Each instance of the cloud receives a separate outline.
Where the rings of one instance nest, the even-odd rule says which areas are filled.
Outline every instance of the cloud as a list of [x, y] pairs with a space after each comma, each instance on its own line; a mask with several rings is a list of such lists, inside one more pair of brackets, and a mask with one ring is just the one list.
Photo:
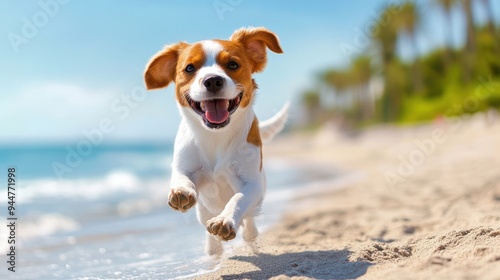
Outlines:
[[106, 140], [130, 141], [157, 140], [163, 140], [174, 137], [179, 120], [175, 102], [170, 92], [148, 92], [140, 85], [133, 86], [127, 89], [108, 89], [84, 87], [76, 84], [57, 82], [46, 82], [22, 88], [18, 91], [0, 97], [0, 104], [4, 105], [1, 113], [8, 117], [0, 118], [0, 126], [2, 130], [0, 137], [0, 143], [35, 142], [58, 142], [77, 141], [84, 136], [84, 132], [99, 128], [100, 122], [105, 119], [110, 121], [116, 129], [106, 136]]
[[0, 97], [0, 103], [4, 104], [2, 112], [7, 118], [0, 118], [0, 125], [3, 131], [1, 140], [21, 140], [53, 138], [67, 138], [79, 131], [100, 117], [100, 115], [108, 110], [110, 100], [118, 94], [116, 90], [102, 89], [98, 90], [86, 88], [77, 85], [55, 82], [47, 82], [22, 88], [18, 91], [7, 94]]
[[65, 110], [83, 108], [87, 108], [91, 106], [98, 106], [112, 97], [113, 91], [111, 90], [103, 90], [87, 89], [80, 86], [65, 83], [51, 82], [39, 84], [23, 88], [18, 91], [6, 96], [6, 100], [11, 105], [19, 106], [12, 112], [20, 111], [20, 109], [34, 109], [32, 113], [52, 111], [52, 109]]

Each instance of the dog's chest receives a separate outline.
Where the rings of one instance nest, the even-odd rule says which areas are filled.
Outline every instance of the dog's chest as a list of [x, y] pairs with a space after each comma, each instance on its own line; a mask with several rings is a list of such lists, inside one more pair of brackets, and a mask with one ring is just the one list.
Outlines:
[[197, 183], [196, 185], [200, 200], [207, 209], [215, 214], [221, 213], [227, 203], [236, 192], [236, 189], [241, 183], [231, 167], [229, 165], [228, 168], [218, 170], [217, 172], [212, 172], [212, 170], [204, 169], [197, 171], [195, 175]]
[[220, 213], [230, 198], [234, 195], [241, 185], [241, 181], [238, 177], [236, 171], [236, 165], [230, 153], [221, 153], [209, 156], [205, 155], [200, 158], [202, 165], [203, 166], [192, 175], [199, 195], [199, 199], [208, 210], [214, 213]]

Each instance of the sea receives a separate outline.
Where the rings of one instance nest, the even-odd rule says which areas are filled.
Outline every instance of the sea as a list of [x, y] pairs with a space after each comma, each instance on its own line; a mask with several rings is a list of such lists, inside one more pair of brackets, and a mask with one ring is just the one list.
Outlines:
[[[198, 223], [194, 209], [184, 214], [170, 209], [167, 204], [173, 143], [156, 144], [146, 143], [142, 144], [110, 144], [95, 146], [90, 149], [69, 144], [45, 145], [0, 145], [0, 179], [3, 185], [0, 195], [0, 252], [3, 260], [0, 266], [0, 279], [187, 279], [218, 269], [218, 261], [205, 255], [203, 249], [205, 228]], [[317, 166], [308, 166], [277, 158], [264, 158], [264, 166], [267, 175], [268, 189], [261, 214], [256, 220], [261, 233], [274, 224], [282, 215], [295, 192], [308, 182], [331, 179], [333, 170], [325, 170]], [[7, 168], [15, 168], [16, 184], [14, 217], [16, 217], [15, 246], [16, 251], [15, 272], [7, 270], [10, 250], [8, 239], [10, 232], [7, 227], [9, 217], [7, 187]], [[240, 237], [225, 244], [226, 256], [239, 246], [244, 246]]]

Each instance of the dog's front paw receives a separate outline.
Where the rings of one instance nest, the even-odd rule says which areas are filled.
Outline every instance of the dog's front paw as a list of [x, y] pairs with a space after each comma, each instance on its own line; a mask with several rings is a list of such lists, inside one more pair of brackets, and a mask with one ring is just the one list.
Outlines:
[[234, 222], [234, 221], [224, 217], [215, 217], [206, 222], [206, 227], [208, 232], [214, 235], [219, 236], [222, 240], [227, 241], [234, 239], [236, 236], [236, 228]]
[[195, 194], [181, 189], [172, 189], [169, 194], [168, 201], [169, 206], [176, 210], [183, 212], [185, 212], [189, 209], [196, 204], [196, 198]]

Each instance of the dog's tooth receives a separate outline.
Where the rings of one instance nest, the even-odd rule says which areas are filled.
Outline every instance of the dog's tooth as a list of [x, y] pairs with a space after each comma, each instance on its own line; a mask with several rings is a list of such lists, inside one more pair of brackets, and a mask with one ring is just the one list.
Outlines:
[[203, 102], [200, 102], [200, 106], [203, 111], [206, 111], [205, 102], [201, 101]]
[[230, 106], [230, 103], [227, 99], [226, 102], [226, 106], [228, 110]]

